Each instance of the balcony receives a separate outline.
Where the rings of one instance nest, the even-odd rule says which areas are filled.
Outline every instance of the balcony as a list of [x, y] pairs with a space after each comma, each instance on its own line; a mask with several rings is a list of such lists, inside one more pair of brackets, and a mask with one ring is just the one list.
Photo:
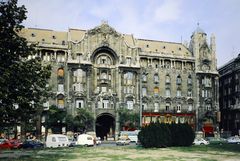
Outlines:
[[158, 109], [159, 110], [151, 109], [143, 109], [142, 112], [145, 113], [164, 113], [179, 114], [194, 114], [197, 112], [194, 110], [191, 111], [187, 110], [172, 110]]
[[100, 84], [109, 84], [111, 81], [112, 80], [104, 79], [99, 79], [96, 81]]

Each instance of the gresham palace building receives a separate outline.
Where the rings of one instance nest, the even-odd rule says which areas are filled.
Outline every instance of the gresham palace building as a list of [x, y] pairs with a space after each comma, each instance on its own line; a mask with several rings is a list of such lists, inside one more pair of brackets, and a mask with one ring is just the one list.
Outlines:
[[[38, 43], [36, 48], [38, 52], [36, 56], [41, 57], [43, 65], [52, 64], [52, 72], [51, 77], [48, 81], [50, 86], [54, 85], [49, 98], [44, 105], [46, 113], [50, 105], [55, 105], [59, 108], [76, 117], [78, 109], [85, 107], [94, 117], [93, 125], [85, 131], [88, 135], [105, 137], [109, 140], [113, 140], [117, 138], [119, 131], [122, 131], [119, 126], [119, 116], [118, 109], [128, 109], [133, 113], [140, 113], [142, 126], [148, 125], [152, 121], [157, 121], [165, 123], [178, 122], [184, 123], [188, 122], [192, 127], [196, 134], [203, 137], [219, 133], [219, 124], [218, 119], [202, 121], [206, 112], [214, 107], [218, 112], [219, 108], [219, 76], [217, 68], [215, 36], [212, 34], [210, 38], [210, 46], [207, 41], [207, 34], [199, 27], [192, 33], [190, 43], [179, 43], [159, 41], [135, 38], [133, 34], [131, 35], [122, 34], [109, 25], [107, 21], [103, 21], [100, 25], [88, 30], [69, 29], [65, 32], [33, 28], [25, 28], [20, 32], [20, 36], [26, 38], [29, 44]], [[41, 135], [47, 132], [43, 125], [47, 114], [43, 112], [36, 124], [35, 134], [39, 140]], [[66, 127], [60, 127], [60, 133], [67, 133]], [[81, 132], [81, 128], [74, 128], [74, 133]], [[23, 134], [28, 133], [21, 128], [20, 132]]]

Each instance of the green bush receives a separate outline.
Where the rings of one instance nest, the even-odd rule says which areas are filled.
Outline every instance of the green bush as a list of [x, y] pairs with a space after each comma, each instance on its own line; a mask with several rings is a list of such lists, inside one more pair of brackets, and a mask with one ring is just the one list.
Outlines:
[[138, 140], [140, 141], [143, 148], [159, 148], [173, 146], [191, 146], [195, 136], [194, 132], [191, 126], [187, 123], [181, 124], [182, 123], [177, 124], [175, 123], [167, 124], [156, 122], [157, 123], [152, 122], [147, 126], [143, 126], [141, 130], [138, 135]]
[[155, 122], [152, 122], [148, 125], [150, 126], [146, 126], [142, 127], [142, 128], [138, 135], [138, 138], [141, 143], [142, 147], [147, 148], [151, 148], [155, 147], [158, 148], [165, 147], [171, 145], [171, 135], [170, 131], [166, 125], [167, 124], [160, 124], [159, 122], [153, 123]]

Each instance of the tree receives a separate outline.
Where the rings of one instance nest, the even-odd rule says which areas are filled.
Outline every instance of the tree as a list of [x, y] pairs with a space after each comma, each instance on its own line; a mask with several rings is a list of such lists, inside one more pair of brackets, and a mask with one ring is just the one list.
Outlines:
[[19, 36], [21, 30], [25, 27], [21, 24], [26, 18], [26, 9], [24, 5], [20, 7], [17, 6], [17, 0], [9, 0], [5, 2], [1, 0], [0, 5], [0, 72], [0, 81], [1, 85], [0, 92], [0, 105], [2, 121], [5, 121], [6, 125], [13, 126], [20, 121], [27, 122], [28, 120], [36, 117], [37, 113], [41, 113], [42, 107], [43, 102], [45, 97], [48, 97], [48, 92], [51, 88], [46, 88], [47, 80], [51, 75], [51, 65], [42, 66], [40, 58], [36, 56], [35, 44], [28, 46], [26, 39]]
[[48, 112], [47, 110], [47, 118], [43, 125], [46, 129], [51, 129], [53, 133], [59, 132], [60, 131], [56, 129], [61, 127], [59, 127], [59, 124], [64, 125], [66, 124], [66, 113], [65, 111], [61, 111], [56, 105], [52, 105], [49, 108]]
[[128, 126], [128, 130], [132, 128], [135, 128], [136, 129], [140, 127], [139, 123], [139, 119], [140, 117], [139, 113], [130, 113], [132, 112], [128, 109], [120, 109], [115, 112], [118, 112], [120, 117], [119, 121], [120, 125], [120, 129], [124, 129], [126, 125]]
[[86, 107], [85, 107], [78, 109], [77, 114], [77, 115], [74, 119], [73, 124], [74, 122], [74, 126], [82, 127], [85, 132], [89, 126], [90, 127], [92, 124], [94, 120], [93, 114], [87, 111]]

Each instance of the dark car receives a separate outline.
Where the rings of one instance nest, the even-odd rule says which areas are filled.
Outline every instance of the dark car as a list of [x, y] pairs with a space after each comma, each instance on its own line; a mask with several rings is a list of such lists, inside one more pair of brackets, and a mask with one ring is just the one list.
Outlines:
[[44, 148], [45, 146], [43, 143], [37, 140], [27, 140], [20, 145], [22, 149], [23, 148]]
[[222, 138], [211, 138], [209, 141], [210, 144], [219, 144], [220, 145], [228, 143], [226, 139]]

